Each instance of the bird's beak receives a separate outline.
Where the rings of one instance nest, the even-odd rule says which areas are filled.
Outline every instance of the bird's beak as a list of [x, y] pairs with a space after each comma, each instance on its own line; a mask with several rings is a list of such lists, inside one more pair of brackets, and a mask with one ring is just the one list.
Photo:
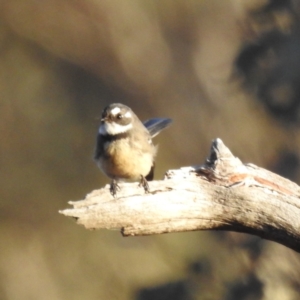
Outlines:
[[109, 119], [106, 117], [101, 119], [101, 123], [103, 123], [107, 121]]

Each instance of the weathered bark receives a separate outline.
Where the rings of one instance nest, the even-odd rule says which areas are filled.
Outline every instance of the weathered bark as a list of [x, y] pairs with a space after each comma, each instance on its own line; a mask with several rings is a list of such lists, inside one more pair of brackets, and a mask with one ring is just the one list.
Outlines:
[[300, 187], [296, 184], [275, 174], [251, 164], [244, 164], [230, 152], [220, 139], [215, 139], [212, 144], [210, 155], [206, 162], [202, 166], [187, 167], [167, 172], [164, 180], [149, 182], [150, 194], [144, 194], [144, 190], [135, 183], [127, 183], [121, 184], [121, 189], [116, 200], [111, 195], [107, 186], [88, 194], [85, 200], [70, 203], [74, 207], [59, 212], [65, 215], [76, 218], [78, 224], [81, 224], [90, 229], [106, 228], [111, 229], [120, 228], [123, 235], [145, 235], [194, 230], [225, 230], [243, 232], [253, 234], [269, 240], [276, 241], [300, 253]]

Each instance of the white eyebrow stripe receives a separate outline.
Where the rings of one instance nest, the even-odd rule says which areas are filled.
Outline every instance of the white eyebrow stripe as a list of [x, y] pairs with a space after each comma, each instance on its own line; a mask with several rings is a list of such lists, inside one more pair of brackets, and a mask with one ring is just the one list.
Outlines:
[[121, 109], [118, 107], [116, 107], [112, 109], [111, 112], [113, 115], [116, 115], [121, 112]]
[[131, 116], [131, 114], [129, 110], [128, 112], [126, 112], [124, 116], [127, 118], [130, 118]]

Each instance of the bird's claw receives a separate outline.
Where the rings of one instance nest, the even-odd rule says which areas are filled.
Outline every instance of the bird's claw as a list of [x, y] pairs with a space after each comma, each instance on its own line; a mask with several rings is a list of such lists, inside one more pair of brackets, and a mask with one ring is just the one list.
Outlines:
[[145, 193], [149, 193], [150, 192], [149, 185], [147, 181], [144, 176], [141, 175], [141, 177], [140, 181], [139, 186], [144, 188], [145, 192]]
[[116, 198], [117, 191], [121, 190], [120, 189], [120, 186], [118, 184], [116, 180], [112, 180], [111, 184], [110, 185], [110, 192], [113, 197]]

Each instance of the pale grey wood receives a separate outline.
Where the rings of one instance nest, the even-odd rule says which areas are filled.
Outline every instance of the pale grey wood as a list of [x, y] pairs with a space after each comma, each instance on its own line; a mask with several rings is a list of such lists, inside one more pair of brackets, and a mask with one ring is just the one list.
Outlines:
[[138, 187], [138, 183], [123, 183], [117, 199], [115, 199], [110, 195], [108, 186], [87, 195], [85, 200], [68, 202], [74, 207], [60, 211], [63, 215], [76, 218], [78, 224], [82, 224], [89, 229], [105, 228], [110, 229], [121, 229], [122, 235], [146, 235], [195, 230], [225, 230], [249, 233], [274, 241], [300, 252], [300, 186], [284, 178], [252, 164], [244, 164], [230, 152], [219, 138], [212, 142], [210, 156], [202, 166], [187, 167], [167, 172], [164, 180], [149, 182], [150, 194], [145, 194], [143, 188]]

